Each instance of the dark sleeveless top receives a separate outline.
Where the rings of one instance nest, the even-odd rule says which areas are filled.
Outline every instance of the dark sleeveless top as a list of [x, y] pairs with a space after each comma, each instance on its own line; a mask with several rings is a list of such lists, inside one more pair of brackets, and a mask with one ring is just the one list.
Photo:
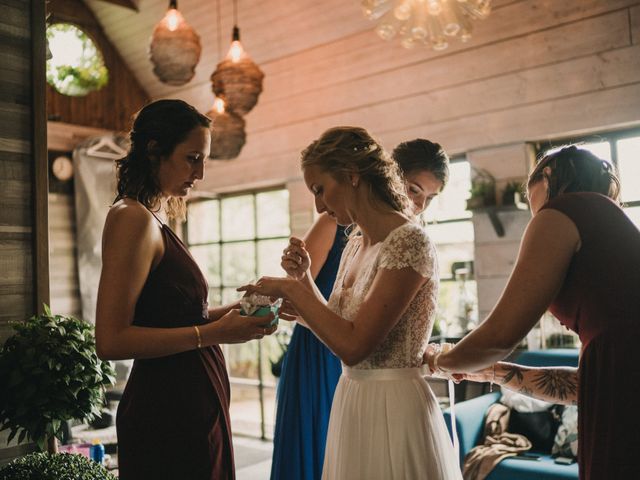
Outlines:
[[[230, 388], [223, 355], [219, 346], [215, 345], [163, 357], [135, 361], [118, 409], [117, 422], [119, 474], [121, 480], [158, 480], [162, 479], [221, 480], [235, 479], [229, 412]], [[182, 242], [167, 226], [162, 225], [162, 234], [165, 246], [164, 256], [148, 277], [136, 305], [133, 324], [141, 327], [172, 328], [204, 324], [208, 322], [207, 302], [208, 286], [205, 278]]]
[[580, 478], [584, 480], [640, 479], [640, 464], [636, 457], [640, 451], [640, 410], [638, 406], [637, 393], [640, 382], [640, 232], [617, 204], [607, 197], [596, 193], [572, 193], [558, 196], [543, 207], [557, 210], [568, 216], [577, 227], [581, 240], [581, 248], [573, 257], [561, 289], [550, 307], [550, 311], [566, 326], [579, 334], [583, 346], [580, 360], [578, 405], [579, 423], [578, 431], [579, 439], [578, 449]]

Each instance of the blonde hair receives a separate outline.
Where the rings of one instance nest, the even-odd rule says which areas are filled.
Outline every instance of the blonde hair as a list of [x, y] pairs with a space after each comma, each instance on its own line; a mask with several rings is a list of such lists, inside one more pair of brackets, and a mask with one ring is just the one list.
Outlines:
[[363, 128], [347, 126], [341, 126], [328, 129], [321, 136], [301, 152], [301, 166], [303, 170], [310, 166], [317, 166], [324, 172], [328, 172], [339, 182], [344, 182], [348, 180], [350, 174], [358, 174], [362, 182], [368, 186], [371, 200], [410, 217], [413, 216], [411, 210], [402, 175], [397, 163], [387, 154], [379, 143]]

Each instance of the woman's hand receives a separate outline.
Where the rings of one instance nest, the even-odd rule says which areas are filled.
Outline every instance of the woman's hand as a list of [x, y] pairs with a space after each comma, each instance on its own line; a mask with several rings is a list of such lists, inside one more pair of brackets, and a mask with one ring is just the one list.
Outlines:
[[266, 335], [270, 335], [276, 331], [277, 326], [270, 327], [269, 324], [274, 318], [273, 312], [265, 316], [247, 316], [241, 315], [239, 309], [232, 309], [216, 321], [199, 327], [202, 332], [204, 345], [218, 344], [241, 343], [256, 339], [261, 339]]
[[305, 247], [304, 241], [295, 237], [291, 237], [288, 245], [284, 250], [281, 259], [281, 265], [287, 274], [289, 276], [297, 280], [302, 279], [306, 273], [308, 273], [311, 266], [311, 259], [309, 254]]
[[293, 280], [288, 278], [270, 277], [265, 277], [260, 278], [255, 284], [248, 284], [237, 288], [237, 291], [249, 294], [255, 293], [259, 295], [278, 298], [283, 298], [287, 296], [287, 288]]

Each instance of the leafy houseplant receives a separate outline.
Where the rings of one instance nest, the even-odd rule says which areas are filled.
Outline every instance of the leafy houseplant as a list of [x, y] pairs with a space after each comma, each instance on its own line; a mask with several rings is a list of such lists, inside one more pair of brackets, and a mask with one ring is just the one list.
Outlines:
[[508, 206], [514, 205], [518, 205], [522, 203], [525, 198], [524, 189], [524, 184], [521, 182], [513, 181], [506, 184], [502, 193], [502, 205]]
[[33, 453], [17, 459], [0, 470], [0, 480], [116, 480], [115, 476], [108, 472], [104, 467], [82, 455], [65, 453], [59, 454]]
[[467, 201], [467, 209], [470, 210], [496, 205], [496, 199], [495, 178], [488, 172], [484, 170], [477, 170], [472, 180], [471, 194], [469, 199]]
[[104, 387], [114, 383], [114, 370], [110, 363], [101, 361], [96, 354], [93, 327], [84, 321], [60, 315], [53, 315], [45, 304], [43, 314], [37, 315], [25, 322], [16, 322], [11, 325], [15, 332], [0, 349], [0, 406], [0, 430], [10, 429], [9, 442], [19, 433], [18, 442], [28, 439], [35, 441], [42, 451], [47, 442], [50, 453], [57, 451], [56, 437], [61, 439], [63, 422], [72, 419], [91, 421], [99, 412], [102, 404]]

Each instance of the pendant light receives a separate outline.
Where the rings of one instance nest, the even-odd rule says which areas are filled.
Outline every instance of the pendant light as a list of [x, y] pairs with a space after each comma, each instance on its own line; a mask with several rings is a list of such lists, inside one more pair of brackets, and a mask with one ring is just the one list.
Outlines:
[[154, 28], [149, 47], [149, 56], [154, 67], [153, 71], [160, 81], [169, 85], [178, 86], [188, 83], [195, 74], [195, 68], [199, 61], [201, 52], [200, 38], [193, 28], [187, 23], [177, 7], [177, 0], [170, 0], [168, 9], [164, 17]]
[[256, 104], [259, 96], [262, 91], [262, 83], [264, 75], [260, 69], [251, 59], [244, 49], [240, 41], [240, 31], [237, 24], [237, 0], [234, 0], [232, 42], [226, 57], [218, 64], [216, 69], [211, 76], [212, 88], [214, 95], [223, 100], [227, 111], [243, 116], [247, 114]]

